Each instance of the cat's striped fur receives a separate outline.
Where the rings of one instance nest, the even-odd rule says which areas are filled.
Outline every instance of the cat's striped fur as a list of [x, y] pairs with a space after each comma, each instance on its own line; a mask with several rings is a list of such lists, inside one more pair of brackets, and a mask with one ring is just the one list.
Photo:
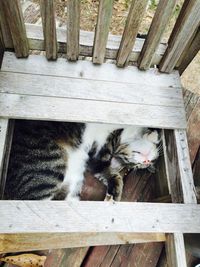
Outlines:
[[149, 156], [153, 162], [159, 155], [157, 145], [159, 143], [157, 132], [153, 132], [155, 136], [149, 133], [152, 140], [143, 139], [147, 130], [146, 128], [112, 126], [100, 124], [68, 123], [54, 122], [27, 121], [15, 121], [15, 127], [5, 191], [5, 198], [10, 199], [37, 200], [46, 199], [65, 199], [68, 193], [68, 198], [72, 198], [77, 197], [81, 189], [84, 176], [84, 171], [88, 169], [107, 185], [109, 194], [116, 200], [120, 200], [123, 186], [123, 179], [119, 172], [122, 167], [130, 164], [142, 168], [148, 167], [154, 163], [146, 165], [141, 162], [137, 151], [134, 151], [135, 147], [138, 151], [138, 142], [142, 142], [139, 146], [143, 146], [146, 141], [149, 151]]

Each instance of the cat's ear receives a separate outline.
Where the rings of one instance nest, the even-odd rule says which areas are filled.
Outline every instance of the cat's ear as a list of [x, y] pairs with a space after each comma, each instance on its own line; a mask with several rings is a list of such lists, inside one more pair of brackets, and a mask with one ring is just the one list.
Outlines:
[[145, 138], [151, 142], [155, 144], [159, 144], [160, 140], [158, 132], [155, 130], [149, 133], [147, 133], [144, 135], [144, 139]]

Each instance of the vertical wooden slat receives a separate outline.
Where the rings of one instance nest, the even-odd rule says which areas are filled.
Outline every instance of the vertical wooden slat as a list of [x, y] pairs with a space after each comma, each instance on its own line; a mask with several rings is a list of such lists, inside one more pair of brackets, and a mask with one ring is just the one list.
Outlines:
[[[186, 134], [185, 130], [175, 130], [173, 131], [169, 130], [165, 131], [166, 149], [164, 147], [164, 152], [166, 159], [166, 164], [168, 175], [172, 200], [174, 202], [197, 203], [192, 173], [189, 156]], [[166, 244], [166, 249], [167, 253], [168, 263], [170, 267], [187, 267], [184, 242], [183, 235], [182, 233], [176, 233], [174, 234], [168, 234]]]
[[180, 63], [180, 66], [179, 64], [178, 68], [180, 75], [182, 74], [191, 62], [196, 55], [200, 49], [200, 28], [199, 28], [191, 44], [187, 50], [185, 54], [184, 52], [184, 57]]
[[174, 233], [176, 234], [168, 234], [167, 237], [166, 246], [167, 260], [168, 266], [173, 267], [187, 267], [186, 257], [185, 250], [183, 235], [184, 234], [178, 233]]
[[111, 20], [113, 5], [113, 0], [100, 0], [99, 7], [97, 23], [95, 34], [94, 44], [93, 57], [93, 63], [99, 64], [103, 63], [105, 55], [106, 50], [106, 46], [109, 32], [109, 28]]
[[159, 1], [159, 3], [155, 14], [152, 22], [146, 39], [139, 57], [138, 62], [139, 68], [145, 70], [149, 68], [151, 64], [154, 55], [157, 48], [160, 43], [162, 35], [167, 24], [171, 16], [173, 10], [176, 4], [176, 0], [162, 0], [164, 1]]
[[79, 42], [80, 22], [80, 1], [78, 0], [68, 0], [67, 5], [67, 12], [68, 10], [67, 17], [67, 59], [72, 61], [76, 61], [78, 59], [79, 53]]
[[44, 38], [46, 52], [46, 56], [48, 58], [46, 59], [53, 60], [57, 59], [57, 46], [56, 27], [55, 17], [54, 6], [54, 0], [40, 0], [41, 12], [43, 26]]
[[11, 34], [8, 22], [8, 16], [7, 18], [3, 3], [5, 1], [1, 0], [0, 3], [0, 24], [2, 40], [5, 47], [6, 48], [13, 48], [13, 43]]
[[14, 121], [12, 120], [9, 121], [8, 119], [0, 119], [0, 200], [1, 198], [2, 200], [4, 191], [6, 179], [8, 164], [8, 163], [10, 152], [12, 141], [13, 132], [14, 128]]
[[122, 38], [119, 49], [117, 57], [117, 66], [122, 67], [129, 61], [129, 56], [131, 52], [134, 45], [138, 30], [147, 6], [148, 0], [139, 0], [141, 1], [136, 0], [132, 0], [132, 1], [129, 12]]
[[2, 59], [3, 61], [4, 50], [5, 48], [3, 42], [3, 38], [1, 34], [1, 31], [0, 34], [0, 67], [1, 69]]
[[192, 36], [196, 30], [199, 25], [200, 21], [200, 1], [198, 0], [193, 0], [189, 1], [185, 0], [187, 1], [187, 6], [186, 3], [184, 7], [184, 12], [181, 12], [181, 17], [179, 17], [176, 23], [171, 36], [168, 43], [168, 46], [164, 55], [161, 61], [159, 69], [161, 72], [165, 72], [170, 73], [174, 68], [181, 55], [185, 49]]
[[9, 1], [5, 0], [1, 0], [3, 5], [3, 10], [2, 10], [8, 19], [8, 22], [13, 42], [15, 51], [17, 57], [27, 57], [29, 53], [29, 49], [25, 26], [21, 7], [20, 0]]

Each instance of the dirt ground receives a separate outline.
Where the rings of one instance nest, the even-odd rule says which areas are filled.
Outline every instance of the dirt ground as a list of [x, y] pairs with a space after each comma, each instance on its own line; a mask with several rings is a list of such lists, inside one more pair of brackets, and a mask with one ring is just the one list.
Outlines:
[[[127, 15], [131, 0], [114, 0], [114, 5], [112, 19], [110, 27], [110, 32], [113, 34], [122, 34], [125, 24]], [[96, 22], [97, 14], [98, 10], [99, 0], [81, 0], [81, 17], [80, 26], [82, 30], [90, 31], [94, 31]], [[196, 93], [200, 93], [200, 51], [198, 54], [183, 74], [181, 78], [183, 86], [188, 89]], [[40, 13], [39, 8], [39, 4], [40, 0], [21, 0], [23, 4], [25, 20], [30, 23], [41, 23]], [[158, 0], [149, 0], [149, 5], [140, 27], [139, 32], [142, 33], [147, 33], [150, 25], [158, 3]], [[67, 10], [67, 0], [55, 0], [57, 26], [66, 26]], [[170, 21], [166, 27], [165, 32], [162, 39], [162, 42], [167, 42], [180, 10], [184, 1], [185, 0], [178, 0], [177, 4]]]

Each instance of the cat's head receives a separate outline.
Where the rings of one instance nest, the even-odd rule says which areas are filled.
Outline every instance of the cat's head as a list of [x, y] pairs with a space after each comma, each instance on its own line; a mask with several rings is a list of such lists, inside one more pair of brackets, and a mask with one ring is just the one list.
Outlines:
[[158, 158], [161, 147], [159, 134], [157, 130], [149, 130], [145, 132], [139, 137], [139, 138], [131, 140], [125, 143], [122, 143], [117, 150], [111, 161], [111, 168], [116, 169], [127, 165], [131, 168], [140, 169], [148, 168], [149, 170], [153, 170], [153, 167], [156, 160]]

